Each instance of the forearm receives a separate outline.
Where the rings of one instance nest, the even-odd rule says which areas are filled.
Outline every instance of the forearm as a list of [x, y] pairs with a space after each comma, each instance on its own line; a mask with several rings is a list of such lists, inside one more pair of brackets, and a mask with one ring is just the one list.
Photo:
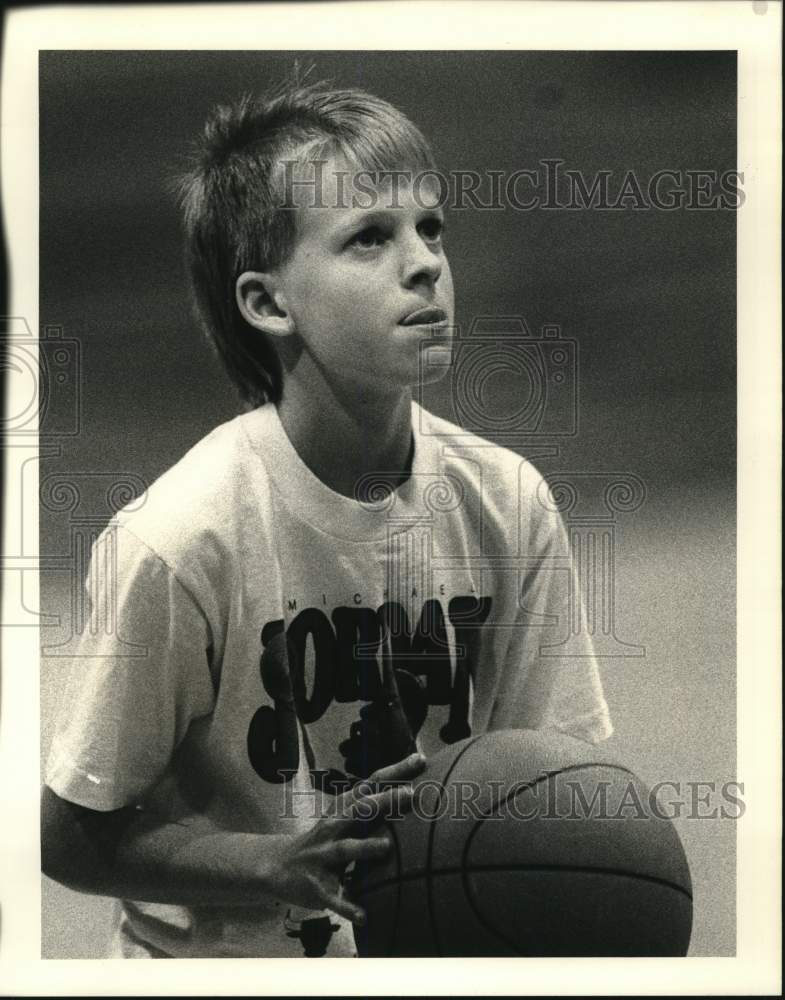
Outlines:
[[217, 827], [203, 816], [188, 816], [174, 823], [147, 811], [130, 807], [107, 813], [76, 806], [45, 786], [42, 798], [42, 867], [45, 874], [76, 890], [145, 902], [159, 902], [192, 906], [268, 908], [286, 902], [309, 909], [327, 908], [354, 922], [363, 920], [363, 910], [343, 894], [343, 877], [349, 864], [386, 857], [392, 845], [389, 835], [371, 832], [378, 818], [400, 815], [400, 810], [411, 807], [412, 789], [406, 782], [424, 770], [425, 758], [415, 752], [403, 760], [378, 771], [335, 799], [335, 815], [322, 817], [306, 831], [292, 836], [230, 832]]
[[136, 900], [196, 906], [256, 906], [273, 903], [280, 892], [277, 876], [282, 858], [292, 839], [285, 835], [237, 833], [221, 829], [203, 817], [188, 817], [173, 824], [141, 810], [126, 809], [98, 820], [73, 806], [68, 824], [59, 823], [57, 845], [44, 850], [44, 872], [74, 890]]
[[279, 867], [279, 860], [292, 838], [285, 835], [238, 833], [223, 830], [203, 821], [160, 824], [149, 820], [131, 827], [119, 842], [113, 874], [123, 887], [122, 898], [194, 905], [229, 906], [254, 906], [275, 902], [277, 887], [274, 877]]

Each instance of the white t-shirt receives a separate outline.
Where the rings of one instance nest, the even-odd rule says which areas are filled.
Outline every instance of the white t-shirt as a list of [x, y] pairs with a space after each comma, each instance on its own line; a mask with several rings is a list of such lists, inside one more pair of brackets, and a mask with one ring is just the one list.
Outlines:
[[[534, 467], [516, 454], [473, 437], [413, 404], [414, 455], [410, 480], [378, 502], [362, 504], [331, 491], [304, 465], [286, 435], [274, 406], [266, 405], [217, 427], [110, 523], [94, 547], [86, 586], [92, 605], [49, 758], [46, 782], [60, 797], [102, 812], [139, 802], [170, 820], [199, 813], [226, 830], [262, 833], [297, 832], [316, 821], [311, 773], [337, 779], [360, 772], [355, 750], [361, 707], [379, 694], [382, 634], [389, 629], [393, 663], [418, 679], [423, 713], [416, 743], [427, 756], [467, 735], [492, 729], [552, 727], [593, 742], [612, 732], [590, 640], [579, 655], [558, 656], [558, 642], [566, 637], [577, 594], [565, 530]], [[221, 956], [302, 956], [301, 921], [325, 917], [272, 902], [252, 908], [199, 908], [124, 901], [118, 939], [122, 955]], [[263, 676], [260, 654], [283, 629], [294, 653], [289, 665], [298, 718], [293, 721], [279, 695], [281, 678]], [[355, 954], [351, 925], [334, 916], [327, 955]]]

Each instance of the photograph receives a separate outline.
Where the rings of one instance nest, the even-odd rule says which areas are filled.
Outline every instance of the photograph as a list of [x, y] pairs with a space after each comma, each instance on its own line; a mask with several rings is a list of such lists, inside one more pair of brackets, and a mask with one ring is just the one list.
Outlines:
[[[92, 557], [91, 619], [72, 567], [42, 576], [42, 604], [64, 629], [42, 627], [43, 736], [53, 735], [41, 837], [56, 882], [84, 891], [77, 923], [62, 888], [45, 886], [46, 953], [82, 957], [110, 945], [129, 957], [297, 956], [322, 934], [327, 954], [353, 954], [356, 942], [392, 955], [659, 954], [672, 946], [706, 955], [734, 954], [735, 819], [743, 806], [735, 775], [735, 213], [744, 195], [736, 164], [736, 61], [734, 52], [572, 53], [239, 53], [54, 51], [40, 54], [41, 330], [82, 376], [79, 435], [41, 464], [41, 551]], [[591, 820], [605, 848], [594, 864], [585, 820], [562, 819], [565, 842], [541, 819], [543, 845], [517, 858], [534, 827], [512, 816], [466, 858], [448, 840], [397, 868], [345, 824], [287, 853], [278, 840], [298, 833], [299, 766], [328, 782], [331, 799], [414, 748], [455, 761], [453, 744], [500, 729], [545, 729], [605, 747], [628, 772], [592, 771], [588, 786], [624, 796], [629, 771], [660, 792], [662, 818], [637, 819], [635, 796]], [[335, 901], [347, 849], [381, 865], [365, 930], [350, 933], [355, 904]], [[461, 772], [466, 781], [519, 780], [488, 755], [512, 752], [484, 735]], [[594, 751], [559, 741], [542, 749], [546, 766], [595, 764]], [[520, 879], [510, 901], [542, 893], [513, 937], [504, 892]], [[384, 720], [387, 675], [405, 715]], [[680, 836], [639, 860], [640, 837]], [[127, 848], [108, 866], [99, 847], [107, 835]], [[586, 906], [567, 927], [562, 906], [584, 895]], [[45, 423], [76, 418], [54, 397]], [[281, 881], [265, 884], [265, 837]], [[253, 907], [252, 883], [273, 905]], [[421, 928], [423, 891], [432, 905]], [[544, 940], [548, 918], [559, 941]]]
[[[741, 834], [759, 784], [739, 734], [753, 722], [741, 696], [748, 554], [742, 472], [752, 460], [741, 414], [753, 331], [742, 329], [744, 212], [755, 199], [755, 172], [742, 157], [745, 60], [730, 44], [570, 45], [403, 43], [370, 45], [357, 43], [274, 45], [252, 32], [237, 45], [138, 43], [40, 45], [36, 58], [37, 312], [11, 308], [3, 336], [9, 371], [37, 393], [34, 405], [6, 409], [7, 519], [19, 484], [28, 548], [4, 557], [4, 624], [38, 636], [38, 698], [29, 715], [37, 745], [40, 960], [312, 958], [614, 960], [673, 959], [740, 959], [744, 950]], [[757, 662], [775, 700], [779, 649], [761, 647]], [[34, 575], [21, 559], [36, 550]]]

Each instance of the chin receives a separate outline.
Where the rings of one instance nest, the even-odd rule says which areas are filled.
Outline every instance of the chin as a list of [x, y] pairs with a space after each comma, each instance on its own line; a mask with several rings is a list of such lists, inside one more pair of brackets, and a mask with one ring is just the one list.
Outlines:
[[415, 384], [428, 385], [441, 381], [451, 369], [453, 357], [453, 344], [449, 342], [435, 343], [424, 348], [420, 355]]

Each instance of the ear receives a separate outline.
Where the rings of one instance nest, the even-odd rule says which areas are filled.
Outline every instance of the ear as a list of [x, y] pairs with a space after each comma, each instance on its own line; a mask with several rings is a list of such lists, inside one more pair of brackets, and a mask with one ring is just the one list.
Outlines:
[[237, 278], [235, 289], [237, 305], [245, 320], [251, 325], [264, 332], [277, 337], [287, 336], [294, 332], [294, 323], [287, 311], [285, 298], [277, 287], [277, 280], [272, 273], [245, 271]]

